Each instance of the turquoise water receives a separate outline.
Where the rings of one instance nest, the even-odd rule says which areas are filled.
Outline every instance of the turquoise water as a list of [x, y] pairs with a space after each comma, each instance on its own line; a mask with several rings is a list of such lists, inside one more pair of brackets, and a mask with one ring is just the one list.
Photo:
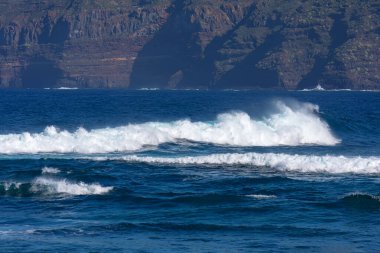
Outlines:
[[380, 92], [327, 91], [293, 92], [237, 91], [167, 91], [153, 90], [137, 91], [115, 90], [0, 90], [0, 252], [344, 252], [377, 252], [380, 247]]

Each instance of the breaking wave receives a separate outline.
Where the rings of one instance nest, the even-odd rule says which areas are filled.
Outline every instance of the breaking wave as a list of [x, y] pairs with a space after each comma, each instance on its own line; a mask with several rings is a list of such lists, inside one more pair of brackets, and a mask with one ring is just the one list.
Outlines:
[[315, 88], [308, 89], [304, 89], [300, 91], [325, 91], [325, 90], [322, 86], [318, 84]]
[[50, 167], [44, 167], [42, 170], [42, 174], [57, 174], [61, 172], [59, 169]]
[[97, 183], [89, 184], [82, 182], [71, 182], [65, 179], [56, 179], [44, 177], [38, 177], [31, 182], [24, 183], [18, 182], [6, 182], [0, 183], [0, 195], [23, 196], [48, 195], [64, 194], [62, 195], [95, 195], [106, 194], [114, 188], [102, 186]]
[[[380, 157], [358, 157], [335, 156], [327, 155], [323, 156], [305, 155], [296, 155], [269, 153], [247, 153], [243, 154], [235, 153], [230, 153], [228, 154], [215, 154], [203, 156], [193, 156], [169, 158], [159, 157], [147, 157], [132, 155], [119, 158], [114, 158], [130, 162], [142, 162], [151, 163], [174, 164], [197, 164], [220, 165], [249, 165], [261, 167], [268, 167], [286, 171], [311, 172], [343, 173], [376, 174], [380, 173]], [[103, 160], [109, 158], [103, 158], [100, 157], [91, 159]]]
[[170, 122], [151, 122], [140, 124], [131, 124], [121, 127], [90, 130], [80, 128], [74, 132], [59, 129], [53, 126], [48, 126], [42, 133], [32, 133], [10, 134], [0, 135], [0, 153], [4, 154], [61, 153], [82, 153], [86, 154], [97, 153], [120, 152], [138, 150], [146, 146], [156, 146], [163, 143], [174, 142], [181, 139], [197, 142], [203, 142], [220, 145], [247, 146], [272, 146], [287, 145], [291, 146], [306, 145], [334, 145], [340, 142], [332, 133], [328, 125], [318, 115], [318, 109], [316, 105], [306, 103], [295, 106], [288, 105], [283, 102], [276, 102], [277, 111], [262, 119], [251, 118], [246, 112], [231, 112], [218, 115], [216, 120], [212, 122], [193, 122], [187, 119]]

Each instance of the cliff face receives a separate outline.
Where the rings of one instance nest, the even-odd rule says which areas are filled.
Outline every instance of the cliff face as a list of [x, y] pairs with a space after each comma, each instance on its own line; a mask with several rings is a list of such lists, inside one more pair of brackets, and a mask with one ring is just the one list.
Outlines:
[[142, 0], [58, 0], [54, 1], [0, 0], [0, 87], [51, 87], [64, 86], [87, 87], [112, 87], [211, 88], [274, 88], [297, 89], [315, 87], [318, 83], [327, 88], [380, 89], [380, 3], [376, 0], [359, 1], [353, 0], [296, 1], [260, 0], [158, 0], [154, 1]]
[[21, 0], [14, 2], [13, 0], [0, 5], [7, 6], [12, 16], [2, 16], [0, 28], [0, 44], [1, 48], [0, 67], [0, 73], [1, 87], [40, 87], [63, 86], [98, 87], [128, 87], [133, 64], [139, 52], [143, 47], [161, 28], [168, 18], [168, 9], [171, 3], [162, 1], [158, 4], [144, 4], [125, 1], [75, 1], [37, 1]]

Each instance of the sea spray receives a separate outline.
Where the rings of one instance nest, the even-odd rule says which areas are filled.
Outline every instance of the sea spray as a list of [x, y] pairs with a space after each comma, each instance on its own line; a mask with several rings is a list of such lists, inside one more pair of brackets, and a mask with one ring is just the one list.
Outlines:
[[141, 124], [130, 124], [120, 127], [89, 130], [80, 127], [74, 132], [59, 129], [53, 126], [46, 127], [42, 133], [32, 133], [28, 132], [17, 134], [6, 134], [0, 135], [0, 153], [5, 154], [64, 153], [80, 153], [87, 154], [131, 151], [138, 150], [146, 146], [156, 146], [163, 143], [175, 142], [181, 139], [197, 142], [202, 142], [220, 145], [243, 146], [275, 146], [286, 145], [290, 146], [309, 145], [335, 145], [341, 141], [333, 135], [329, 125], [318, 116], [318, 106], [307, 103], [299, 103], [296, 107], [281, 101], [276, 101], [276, 111], [260, 119], [254, 118], [242, 111], [238, 111], [219, 114], [213, 122], [196, 122], [186, 119], [170, 122], [149, 122]]

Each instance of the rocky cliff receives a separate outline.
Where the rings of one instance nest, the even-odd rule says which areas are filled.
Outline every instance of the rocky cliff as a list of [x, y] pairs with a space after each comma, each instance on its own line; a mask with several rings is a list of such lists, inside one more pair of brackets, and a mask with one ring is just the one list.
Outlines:
[[148, 87], [171, 88], [251, 88], [298, 89], [314, 87], [319, 84], [326, 88], [380, 89], [380, 2], [376, 0], [323, 0], [319, 1], [301, 0], [119, 0], [0, 0], [0, 87], [124, 87], [135, 88]]

